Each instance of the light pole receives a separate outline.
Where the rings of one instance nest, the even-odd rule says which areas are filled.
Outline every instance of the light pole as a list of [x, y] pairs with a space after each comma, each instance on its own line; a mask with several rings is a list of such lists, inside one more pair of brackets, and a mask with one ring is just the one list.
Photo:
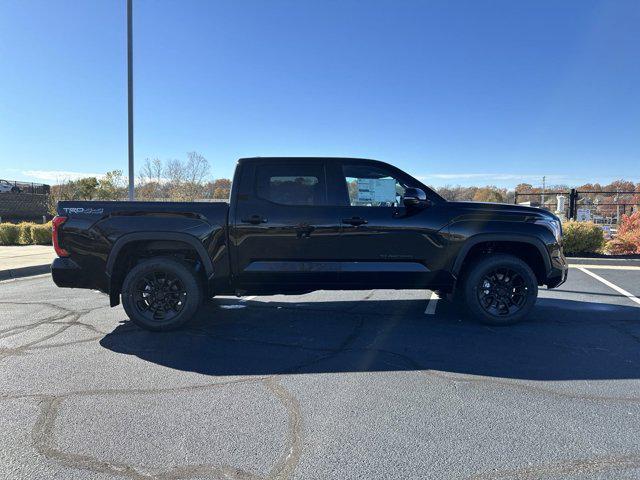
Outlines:
[[128, 162], [129, 182], [128, 192], [130, 201], [135, 200], [134, 183], [134, 154], [133, 131], [133, 60], [132, 37], [132, 0], [127, 0], [127, 64], [128, 86]]

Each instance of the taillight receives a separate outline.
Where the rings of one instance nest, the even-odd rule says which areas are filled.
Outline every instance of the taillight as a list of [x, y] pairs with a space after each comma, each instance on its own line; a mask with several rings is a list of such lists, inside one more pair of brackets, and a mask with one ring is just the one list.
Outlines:
[[65, 249], [60, 247], [58, 236], [60, 227], [67, 221], [68, 217], [60, 216], [55, 216], [52, 221], [52, 236], [53, 246], [56, 253], [59, 257], [68, 257], [69, 253]]

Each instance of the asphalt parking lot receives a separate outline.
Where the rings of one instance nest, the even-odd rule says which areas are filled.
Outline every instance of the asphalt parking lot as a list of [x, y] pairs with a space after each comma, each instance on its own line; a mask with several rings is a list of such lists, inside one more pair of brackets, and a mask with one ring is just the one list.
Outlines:
[[144, 332], [128, 322], [122, 308], [109, 309], [107, 297], [92, 291], [56, 289], [48, 275], [0, 282], [0, 477], [83, 479], [134, 478], [294, 478], [298, 479], [455, 478], [639, 478], [640, 472], [640, 303], [640, 269], [635, 262], [619, 262], [612, 266], [572, 268], [568, 282], [556, 290], [542, 290], [532, 317], [524, 323], [506, 328], [484, 327], [464, 318], [450, 303], [432, 298], [429, 291], [396, 291], [318, 292], [307, 295], [213, 299], [186, 330], [163, 334]]

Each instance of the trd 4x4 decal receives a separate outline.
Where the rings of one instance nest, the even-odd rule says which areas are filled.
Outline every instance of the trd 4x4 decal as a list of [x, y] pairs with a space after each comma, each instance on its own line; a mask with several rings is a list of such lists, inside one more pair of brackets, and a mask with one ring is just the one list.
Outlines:
[[64, 209], [66, 213], [81, 214], [98, 215], [103, 213], [104, 209], [102, 208], [83, 208], [77, 207], [79, 208], [62, 208]]

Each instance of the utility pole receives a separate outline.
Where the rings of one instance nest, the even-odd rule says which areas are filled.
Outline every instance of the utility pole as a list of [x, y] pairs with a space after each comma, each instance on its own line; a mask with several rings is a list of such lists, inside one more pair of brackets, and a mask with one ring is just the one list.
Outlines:
[[128, 87], [128, 158], [129, 186], [128, 190], [130, 202], [135, 199], [134, 184], [134, 154], [133, 131], [133, 59], [132, 36], [132, 0], [127, 0], [127, 65]]
[[541, 203], [541, 207], [544, 207], [545, 202], [546, 184], [546, 176], [543, 176], [542, 181], [542, 188]]

